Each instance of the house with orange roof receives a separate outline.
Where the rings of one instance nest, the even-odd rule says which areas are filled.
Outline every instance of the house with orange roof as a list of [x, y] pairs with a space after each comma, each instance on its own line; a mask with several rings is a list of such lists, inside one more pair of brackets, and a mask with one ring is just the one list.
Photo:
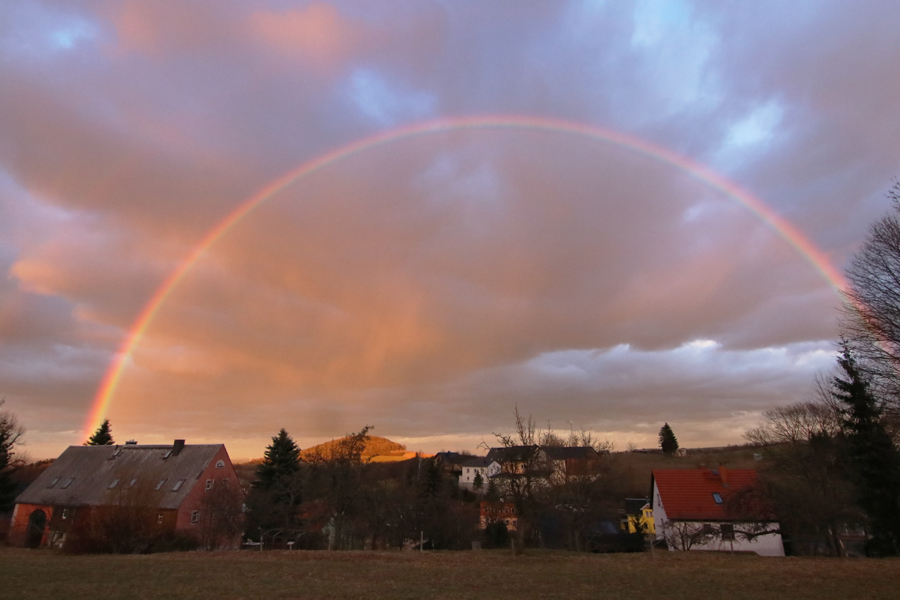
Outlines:
[[729, 469], [721, 465], [718, 469], [672, 469], [652, 471], [652, 511], [656, 527], [656, 540], [665, 540], [670, 550], [690, 550], [752, 552], [764, 556], [785, 556], [779, 524], [771, 509], [753, 493], [757, 483], [757, 471], [750, 469]]

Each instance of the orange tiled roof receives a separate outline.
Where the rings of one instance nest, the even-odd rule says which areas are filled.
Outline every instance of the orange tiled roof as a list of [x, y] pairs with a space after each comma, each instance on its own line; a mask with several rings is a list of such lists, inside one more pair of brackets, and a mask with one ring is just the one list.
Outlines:
[[[707, 469], [683, 469], [653, 470], [652, 475], [660, 494], [665, 514], [669, 519], [682, 520], [738, 520], [751, 517], [744, 515], [737, 515], [725, 509], [734, 507], [728, 505], [728, 500], [738, 491], [754, 486], [757, 480], [756, 471], [751, 469], [728, 469], [723, 467], [717, 470]], [[723, 502], [717, 503], [714, 494], [718, 494]]]

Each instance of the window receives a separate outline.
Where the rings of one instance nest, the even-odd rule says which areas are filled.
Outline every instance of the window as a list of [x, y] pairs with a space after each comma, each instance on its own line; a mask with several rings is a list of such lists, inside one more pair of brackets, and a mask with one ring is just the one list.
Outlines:
[[716, 492], [712, 493], [713, 498], [716, 504], [722, 504], [723, 500], [720, 494], [720, 493]]
[[158, 491], [161, 489], [167, 480], [168, 479], [160, 479], [158, 483], [155, 487], [155, 490]]
[[112, 489], [116, 487], [120, 480], [121, 479], [115, 479], [109, 484], [108, 489]]
[[734, 541], [735, 539], [734, 525], [730, 523], [720, 523], [720, 529], [722, 536], [723, 541]]
[[199, 522], [199, 518], [200, 512], [199, 510], [195, 510], [191, 512], [191, 522], [192, 524], [196, 524]]
[[73, 482], [75, 478], [73, 477], [69, 477], [63, 484], [60, 489], [67, 489]]
[[62, 509], [61, 518], [62, 520], [66, 520], [68, 515], [68, 510], [65, 508]]
[[225, 464], [223, 460], [219, 460], [218, 462], [217, 460], [216, 467], [217, 469], [222, 468], [224, 468]]
[[157, 523], [161, 525], [163, 522], [163, 515], [164, 514], [160, 513], [158, 515]]
[[134, 487], [136, 484], [138, 480], [137, 478], [133, 478], [130, 483], [130, 487]]
[[186, 480], [184, 479], [179, 479], [174, 485], [171, 490], [173, 492], [177, 492], [182, 487]]
[[58, 476], [56, 479], [55, 477], [47, 487], [47, 489], [50, 489], [54, 487], [60, 480], [60, 479]]
[[213, 487], [214, 483], [214, 479], [207, 479], [206, 482], [205, 487], [205, 491], [210, 491]]

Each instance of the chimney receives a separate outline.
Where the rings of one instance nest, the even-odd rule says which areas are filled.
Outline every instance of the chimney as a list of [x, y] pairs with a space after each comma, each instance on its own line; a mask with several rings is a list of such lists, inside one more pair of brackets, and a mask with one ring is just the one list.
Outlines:
[[175, 439], [173, 445], [172, 456], [177, 456], [183, 449], [185, 445], [185, 439]]
[[718, 470], [721, 481], [723, 487], [727, 488], [729, 487], [728, 480], [728, 473], [727, 469], [724, 465], [720, 465]]
[[137, 445], [137, 441], [132, 439], [133, 440], [130, 440], [126, 441], [126, 445]]

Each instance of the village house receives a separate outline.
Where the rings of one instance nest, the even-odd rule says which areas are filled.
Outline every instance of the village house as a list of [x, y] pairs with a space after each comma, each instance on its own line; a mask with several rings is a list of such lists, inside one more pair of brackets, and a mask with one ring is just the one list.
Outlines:
[[621, 529], [627, 533], [641, 533], [655, 535], [656, 531], [652, 508], [650, 500], [645, 498], [626, 498], [625, 501], [624, 515], [620, 525]]
[[656, 528], [656, 538], [665, 540], [670, 550], [692, 550], [752, 552], [764, 556], [785, 556], [779, 526], [771, 511], [746, 493], [755, 487], [757, 479], [756, 471], [751, 469], [731, 469], [721, 466], [717, 469], [652, 470], [652, 513]]
[[562, 485], [578, 479], [597, 477], [599, 469], [600, 454], [593, 448], [589, 446], [541, 446], [542, 456], [548, 474], [549, 482], [554, 485]]
[[[68, 533], [84, 519], [89, 519], [92, 513], [105, 507], [139, 506], [152, 512], [156, 526], [161, 532], [167, 530], [186, 533], [199, 539], [203, 525], [204, 500], [219, 486], [228, 486], [242, 494], [239, 482], [224, 444], [186, 445], [184, 440], [175, 440], [172, 445], [142, 445], [132, 442], [122, 445], [92, 446], [69, 446], [16, 500], [10, 530], [10, 543], [31, 547], [46, 545], [63, 547]], [[240, 540], [219, 540], [216, 545], [229, 546]]]
[[[489, 478], [494, 476], [501, 472], [501, 466], [497, 461], [491, 460], [486, 457], [471, 458], [461, 464], [461, 472], [458, 482], [459, 487], [463, 489], [487, 491]], [[480, 488], [476, 486], [476, 482], [481, 482]]]
[[480, 515], [479, 528], [483, 530], [493, 523], [500, 522], [504, 523], [508, 531], [516, 531], [518, 524], [518, 518], [515, 506], [512, 502], [498, 502], [482, 501], [480, 504]]

